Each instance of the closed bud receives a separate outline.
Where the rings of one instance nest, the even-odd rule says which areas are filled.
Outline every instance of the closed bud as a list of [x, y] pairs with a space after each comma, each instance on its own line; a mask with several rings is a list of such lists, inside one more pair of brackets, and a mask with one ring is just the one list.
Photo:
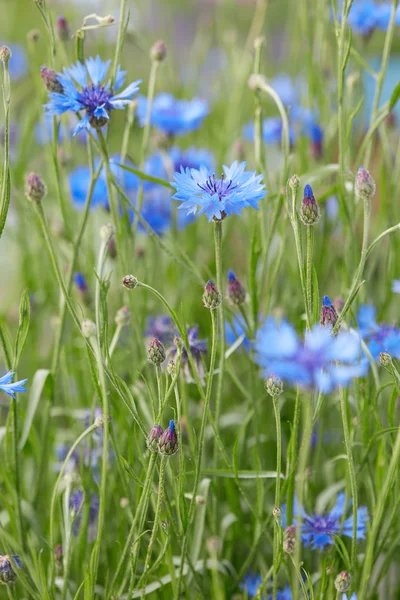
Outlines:
[[266, 390], [268, 394], [274, 397], [278, 396], [283, 393], [283, 383], [281, 379], [277, 376], [273, 375], [270, 375], [269, 377], [265, 379], [264, 384]]
[[175, 429], [175, 425], [174, 420], [171, 420], [168, 429], [164, 431], [160, 438], [159, 437], [158, 448], [159, 453], [166, 456], [170, 456], [174, 454], [178, 451], [178, 440], [177, 435]]
[[351, 585], [352, 579], [351, 575], [346, 571], [341, 571], [337, 576], [334, 583], [336, 590], [343, 593], [348, 591]]
[[234, 271], [228, 270], [228, 295], [230, 299], [234, 304], [238, 306], [244, 303], [246, 298], [246, 291], [242, 284], [236, 277]]
[[[94, 423], [96, 427], [100, 429], [104, 429], [104, 424], [105, 420], [103, 415], [102, 414], [97, 416]], [[111, 417], [109, 415], [107, 421], [109, 422], [111, 421]]]
[[335, 325], [338, 319], [338, 315], [336, 310], [329, 297], [324, 295], [320, 315], [320, 325], [325, 328], [332, 329]]
[[155, 424], [152, 428], [148, 435], [147, 440], [147, 446], [150, 451], [154, 452], [158, 452], [158, 444], [159, 440], [163, 433], [163, 428], [159, 425]]
[[174, 376], [176, 373], [176, 365], [174, 361], [174, 360], [171, 359], [168, 364], [167, 367], [167, 371], [169, 375]]
[[10, 556], [0, 554], [0, 583], [8, 585], [12, 584], [17, 580], [17, 576], [14, 570], [14, 565], [18, 568], [22, 568], [22, 563], [18, 555], [12, 555], [12, 561]]
[[85, 338], [89, 339], [96, 336], [97, 335], [97, 331], [96, 324], [92, 321], [89, 319], [84, 319], [82, 322], [81, 330], [83, 335]]
[[296, 528], [293, 524], [284, 530], [283, 539], [283, 551], [288, 554], [293, 554], [295, 550], [296, 544]]
[[392, 363], [392, 359], [391, 355], [387, 352], [380, 352], [379, 357], [380, 364], [385, 367], [389, 367]]
[[214, 283], [210, 279], [206, 284], [204, 289], [203, 298], [203, 303], [205, 307], [211, 310], [215, 310], [221, 303], [222, 298], [220, 293]]
[[60, 544], [59, 544], [55, 547], [54, 552], [54, 556], [57, 568], [61, 568], [64, 555], [63, 554], [63, 546]]
[[46, 195], [47, 191], [47, 187], [40, 176], [34, 173], [30, 173], [26, 178], [25, 187], [25, 195], [27, 199], [35, 203], [40, 203]]
[[108, 243], [109, 240], [114, 236], [115, 232], [115, 228], [111, 223], [103, 225], [100, 229], [100, 235], [101, 239], [104, 243]]
[[160, 340], [155, 337], [150, 343], [148, 347], [147, 354], [147, 359], [151, 364], [155, 366], [159, 366], [163, 363], [166, 358], [166, 351], [164, 346]]
[[318, 205], [314, 197], [313, 191], [310, 185], [306, 185], [304, 189], [304, 196], [300, 208], [300, 218], [304, 225], [315, 225], [319, 221], [321, 217], [321, 213]]
[[281, 509], [277, 506], [275, 506], [272, 511], [273, 516], [276, 521], [279, 521], [280, 519], [281, 513]]
[[46, 67], [41, 67], [41, 76], [44, 84], [46, 88], [49, 92], [63, 93], [63, 85], [59, 82], [58, 77], [56, 72]]
[[11, 59], [12, 55], [11, 51], [9, 47], [4, 45], [0, 49], [0, 59], [3, 63], [6, 67], [7, 66], [10, 59]]
[[131, 317], [131, 313], [128, 307], [126, 306], [122, 306], [117, 312], [115, 318], [116, 325], [122, 327], [126, 326], [130, 323]]
[[132, 275], [127, 275], [123, 277], [122, 282], [123, 286], [128, 289], [131, 290], [137, 287], [138, 283], [138, 282], [137, 278]]
[[374, 196], [376, 189], [375, 183], [368, 170], [361, 166], [358, 171], [355, 179], [355, 183], [354, 187], [356, 195], [362, 199], [368, 200]]
[[68, 41], [70, 38], [70, 31], [68, 23], [64, 16], [61, 15], [57, 17], [56, 24], [56, 32], [59, 40], [64, 41]]
[[300, 185], [300, 181], [299, 177], [295, 174], [289, 179], [288, 183], [289, 187], [290, 187], [294, 194], [296, 194], [298, 189]]
[[248, 80], [248, 85], [250, 89], [251, 90], [255, 92], [261, 90], [266, 83], [266, 77], [260, 74], [251, 74]]
[[161, 62], [165, 60], [167, 53], [166, 46], [164, 42], [165, 41], [159, 40], [155, 42], [151, 49], [150, 53], [150, 57], [153, 62]]
[[107, 249], [108, 254], [110, 258], [115, 259], [117, 256], [117, 251], [116, 242], [114, 237], [113, 237], [108, 240]]

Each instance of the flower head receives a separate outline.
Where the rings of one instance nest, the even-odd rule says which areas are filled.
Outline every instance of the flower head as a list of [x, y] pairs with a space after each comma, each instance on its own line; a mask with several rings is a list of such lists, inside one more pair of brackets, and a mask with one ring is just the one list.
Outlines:
[[9, 396], [15, 399], [15, 394], [19, 392], [24, 392], [27, 390], [24, 386], [28, 379], [24, 379], [16, 382], [12, 382], [14, 372], [10, 371], [0, 378], [0, 390]]
[[111, 61], [103, 62], [98, 55], [96, 58], [89, 57], [84, 64], [78, 62], [57, 75], [58, 82], [62, 87], [62, 92], [49, 92], [49, 101], [44, 107], [51, 115], [59, 115], [69, 111], [75, 112], [84, 111], [85, 115], [79, 122], [74, 132], [74, 136], [83, 129], [95, 128], [100, 130], [108, 121], [113, 109], [124, 109], [131, 101], [133, 96], [139, 89], [140, 80], [131, 83], [123, 91], [119, 91], [124, 83], [126, 73], [118, 67], [113, 89], [110, 81], [105, 81]]
[[[339, 493], [334, 507], [328, 513], [309, 516], [299, 504], [295, 501], [294, 514], [294, 523], [296, 523], [296, 517], [302, 515], [301, 532], [301, 537], [302, 541], [306, 547], [310, 546], [313, 550], [318, 549], [322, 551], [327, 546], [334, 544], [334, 535], [338, 535], [342, 534], [348, 537], [352, 538], [353, 520], [353, 516], [343, 519], [352, 505], [350, 502], [346, 509], [345, 493]], [[367, 508], [362, 506], [357, 509], [357, 541], [365, 539], [367, 528], [366, 524], [369, 518]], [[286, 525], [286, 506], [282, 506], [282, 521], [284, 528]]]
[[[170, 94], [162, 93], [154, 98], [151, 109], [150, 119], [150, 123], [169, 136], [180, 134], [185, 134], [199, 128], [202, 122], [209, 112], [208, 103], [204, 100], [194, 98], [191, 100], [179, 100]], [[137, 115], [141, 126], [145, 126], [146, 121], [148, 99], [140, 95], [138, 99]]]
[[166, 351], [164, 346], [160, 340], [155, 337], [150, 343], [148, 347], [147, 354], [147, 360], [154, 366], [159, 366], [163, 363], [166, 358]]
[[323, 298], [321, 311], [320, 312], [320, 324], [322, 327], [326, 327], [331, 330], [335, 325], [338, 319], [338, 315], [335, 308], [332, 303], [328, 296], [324, 296]]
[[175, 429], [175, 424], [174, 420], [170, 420], [169, 428], [165, 430], [159, 438], [158, 443], [158, 451], [162, 454], [166, 456], [170, 456], [174, 454], [178, 451], [178, 440], [177, 435]]
[[357, 314], [357, 322], [361, 336], [365, 341], [368, 347], [369, 352], [374, 360], [378, 360], [380, 353], [384, 352], [389, 353], [394, 359], [400, 359], [400, 328], [386, 324], [378, 324], [376, 321], [376, 309], [371, 305], [362, 305]]
[[247, 352], [251, 351], [250, 350], [250, 341], [246, 334], [247, 330], [247, 326], [244, 318], [242, 314], [238, 314], [233, 317], [232, 321], [225, 321], [225, 328], [226, 340], [227, 344], [232, 345], [243, 335], [242, 345]]
[[146, 337], [150, 340], [156, 338], [160, 340], [164, 345], [169, 346], [173, 344], [174, 337], [177, 333], [176, 328], [170, 316], [160, 315], [156, 317], [148, 317], [147, 322], [147, 329], [145, 333]]
[[[205, 376], [203, 361], [203, 356], [207, 351], [207, 340], [198, 339], [198, 326], [188, 327], [187, 328], [187, 336], [189, 349], [192, 356], [197, 373], [200, 380], [203, 381]], [[194, 382], [194, 380], [191, 372], [188, 354], [186, 346], [183, 343], [182, 347], [181, 364], [185, 378], [188, 383]], [[175, 342], [175, 346], [170, 350], [173, 357], [177, 352], [176, 344], [182, 344], [182, 339], [176, 335]]]
[[[282, 140], [283, 124], [281, 117], [268, 117], [263, 120], [262, 125], [262, 137], [265, 144], [280, 144]], [[250, 141], [254, 141], [254, 124], [251, 122], [244, 127], [243, 132], [244, 137]], [[295, 141], [295, 133], [291, 124], [289, 124], [289, 140], [291, 147]]]
[[158, 447], [159, 441], [163, 433], [163, 428], [159, 425], [155, 424], [150, 431], [147, 438], [147, 445], [148, 449], [154, 452], [158, 452]]
[[199, 214], [206, 213], [209, 220], [215, 219], [220, 220], [232, 214], [241, 214], [242, 209], [249, 207], [258, 208], [258, 203], [265, 195], [265, 187], [261, 182], [264, 175], [257, 175], [253, 172], [245, 171], [246, 162], [240, 164], [236, 161], [229, 167], [223, 166], [224, 173], [219, 179], [205, 167], [198, 169], [181, 169], [180, 173], [176, 172], [174, 181], [171, 185], [175, 188], [176, 192], [173, 198], [182, 202], [180, 209], [187, 210], [187, 214], [196, 214], [199, 206]]
[[12, 555], [11, 558], [7, 555], [0, 554], [0, 583], [8, 585], [14, 583], [17, 578], [17, 576], [13, 568], [14, 564], [17, 568], [22, 569], [23, 565], [20, 559], [19, 555]]
[[307, 184], [304, 189], [304, 196], [300, 208], [300, 218], [305, 225], [313, 225], [317, 223], [321, 218], [321, 214], [320, 209], [315, 199], [311, 186]]
[[214, 283], [210, 279], [206, 284], [204, 289], [203, 298], [203, 303], [205, 307], [211, 310], [214, 310], [221, 304], [222, 298], [221, 294]]
[[246, 298], [246, 291], [242, 284], [236, 277], [235, 273], [231, 269], [228, 272], [228, 295], [230, 299], [235, 305], [239, 306], [245, 302]]
[[329, 331], [317, 325], [307, 333], [304, 342], [300, 341], [293, 327], [285, 319], [278, 323], [275, 319], [268, 317], [258, 332], [254, 346], [255, 350], [255, 360], [262, 367], [264, 377], [274, 374], [293, 385], [298, 385], [308, 388], [315, 388], [325, 394], [340, 386], [345, 387], [349, 385], [353, 378], [363, 376], [365, 372], [365, 366], [359, 360], [361, 346], [359, 337], [356, 333], [340, 332], [334, 338]]
[[[262, 579], [260, 575], [251, 574], [247, 574], [244, 578], [243, 582], [240, 585], [241, 589], [245, 591], [250, 598], [255, 597], [262, 583]], [[278, 591], [276, 596], [276, 600], [292, 600], [292, 595], [290, 587], [286, 586], [283, 590]], [[268, 596], [268, 600], [272, 600], [272, 596]], [[263, 594], [263, 600], [265, 597]]]

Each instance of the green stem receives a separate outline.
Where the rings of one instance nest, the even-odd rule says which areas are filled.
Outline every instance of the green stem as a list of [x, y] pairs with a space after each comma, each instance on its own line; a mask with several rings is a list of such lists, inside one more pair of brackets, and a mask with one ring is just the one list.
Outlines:
[[[280, 401], [279, 396], [274, 396], [273, 398], [274, 415], [275, 413], [276, 431], [277, 443], [276, 450], [277, 454], [276, 471], [275, 503], [275, 508], [280, 508], [280, 490], [281, 468], [281, 428], [280, 405]], [[277, 594], [278, 573], [280, 565], [280, 530], [281, 528], [279, 523], [275, 518], [274, 527], [274, 543], [273, 566], [273, 600], [276, 600]]]
[[215, 366], [216, 350], [218, 339], [218, 319], [214, 310], [211, 310], [212, 332], [212, 345], [210, 362], [205, 399], [204, 403], [201, 426], [199, 436], [198, 451], [195, 469], [195, 479], [193, 487], [192, 496], [189, 508], [187, 524], [181, 544], [181, 549], [179, 573], [177, 588], [175, 599], [179, 600], [182, 582], [184, 562], [187, 549], [188, 539], [188, 534], [193, 521], [196, 502], [196, 496], [201, 472], [201, 468], [204, 445], [205, 430], [207, 421], [212, 388], [213, 377]]
[[0, 200], [0, 238], [3, 232], [7, 218], [10, 200], [10, 181], [9, 158], [9, 123], [11, 98], [10, 91], [11, 88], [8, 64], [3, 63], [4, 68], [1, 71], [2, 88], [3, 94], [4, 116], [4, 156]]
[[312, 290], [312, 266], [313, 244], [313, 227], [309, 225], [306, 226], [307, 234], [306, 262], [306, 292], [308, 308], [308, 313], [311, 319], [313, 317], [313, 313]]
[[289, 467], [290, 465], [289, 479], [287, 491], [287, 524], [291, 525], [293, 521], [294, 492], [295, 482], [295, 469], [297, 453], [297, 444], [299, 431], [300, 417], [300, 392], [297, 388], [293, 421], [292, 434], [290, 444]]
[[[215, 414], [214, 418], [217, 429], [219, 424], [221, 402], [223, 387], [223, 382], [225, 371], [225, 347], [226, 343], [225, 336], [225, 325], [224, 306], [223, 291], [222, 268], [222, 221], [214, 221], [214, 228], [215, 254], [216, 267], [217, 285], [218, 290], [222, 296], [222, 301], [218, 308], [219, 330], [219, 371], [217, 385], [217, 390], [215, 406]], [[214, 443], [214, 467], [217, 468], [218, 454], [218, 447], [216, 441]]]

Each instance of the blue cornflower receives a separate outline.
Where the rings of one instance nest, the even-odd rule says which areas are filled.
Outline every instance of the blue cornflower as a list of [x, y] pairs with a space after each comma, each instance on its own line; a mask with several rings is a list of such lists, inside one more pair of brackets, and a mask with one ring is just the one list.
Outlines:
[[[77, 535], [80, 528], [82, 517], [81, 509], [82, 509], [84, 498], [84, 493], [82, 489], [78, 489], [71, 494], [69, 506], [71, 511], [76, 515], [73, 525], [72, 531], [73, 535]], [[98, 495], [92, 494], [90, 500], [88, 526], [88, 541], [91, 542], [95, 540], [97, 536], [97, 521], [99, 510], [99, 500]]]
[[[377, 6], [375, 2], [371, 0], [354, 0], [349, 13], [348, 19], [348, 23], [356, 33], [366, 36], [370, 35], [375, 28], [377, 23]], [[339, 7], [339, 15], [338, 13], [339, 22], [341, 22], [341, 7]]]
[[[262, 583], [262, 579], [260, 575], [247, 574], [244, 578], [243, 582], [240, 584], [240, 588], [245, 591], [250, 598], [255, 597]], [[279, 600], [292, 600], [292, 595], [290, 587], [286, 586], [283, 590], [277, 592], [276, 599]], [[272, 596], [268, 596], [268, 600], [272, 600]], [[266, 598], [263, 594], [262, 599]]]
[[[282, 139], [282, 133], [283, 129], [282, 120], [280, 117], [268, 117], [263, 120], [262, 127], [262, 136], [265, 144], [280, 144]], [[243, 129], [243, 134], [245, 138], [251, 141], [254, 141], [254, 126], [253, 122], [249, 122]], [[293, 128], [289, 123], [289, 139], [290, 145], [293, 145], [295, 140], [295, 133]]]
[[[187, 326], [187, 332], [188, 344], [195, 366], [199, 379], [203, 382], [205, 377], [205, 373], [203, 361], [203, 355], [207, 353], [207, 340], [198, 338], [198, 326], [191, 327]], [[182, 345], [181, 365], [185, 378], [188, 383], [193, 383], [194, 381], [191, 371], [186, 346]], [[175, 345], [170, 351], [172, 356], [175, 356], [177, 351]]]
[[274, 318], [268, 317], [258, 332], [254, 346], [256, 362], [262, 367], [264, 377], [275, 375], [287, 381], [291, 384], [309, 388], [315, 388], [324, 393], [328, 393], [339, 386], [348, 386], [353, 378], [363, 376], [365, 372], [365, 367], [359, 360], [361, 346], [359, 336], [354, 333], [341, 332], [334, 336], [327, 330], [317, 325], [310, 331], [306, 335], [304, 343], [300, 341], [293, 327], [284, 319], [278, 323]]
[[[8, 585], [13, 583], [18, 578], [13, 568], [13, 564], [10, 559], [9, 555], [0, 554], [0, 583]], [[20, 569], [23, 568], [23, 564], [20, 559], [19, 555], [15, 554], [16, 555], [11, 555], [16, 567]]]
[[325, 212], [329, 221], [335, 221], [339, 213], [339, 204], [337, 198], [334, 196], [329, 196], [326, 201], [325, 206]]
[[[154, 98], [151, 110], [150, 119], [150, 123], [166, 134], [171, 136], [173, 135], [184, 134], [199, 128], [203, 120], [209, 113], [208, 103], [204, 100], [197, 98], [190, 100], [177, 100], [172, 94], [162, 93]], [[139, 95], [137, 113], [141, 127], [145, 125], [147, 110], [147, 98]]]
[[[384, 2], [376, 5], [375, 11], [375, 15], [376, 27], [384, 31], [388, 29], [393, 4], [390, 2]], [[400, 25], [400, 9], [397, 8], [395, 16], [395, 25], [398, 26]]]
[[174, 167], [174, 171], [180, 171], [181, 167], [198, 169], [202, 166], [206, 167], [210, 171], [214, 169], [214, 157], [212, 153], [205, 149], [199, 149], [193, 146], [185, 150], [183, 150], [176, 146], [172, 146], [168, 151], [168, 155]]
[[147, 328], [145, 332], [146, 338], [150, 339], [157, 339], [161, 341], [165, 346], [172, 345], [174, 338], [177, 333], [176, 328], [170, 316], [160, 315], [156, 317], [147, 317]]
[[350, 598], [349, 598], [345, 592], [342, 596], [342, 600], [357, 600], [356, 592], [355, 594], [354, 592]]
[[393, 280], [392, 283], [392, 292], [400, 294], [400, 279], [398, 280]]
[[50, 101], [45, 105], [45, 109], [52, 115], [59, 115], [69, 111], [76, 112], [85, 110], [85, 115], [79, 122], [74, 131], [74, 135], [85, 129], [95, 128], [100, 129], [108, 122], [111, 111], [115, 109], [124, 109], [131, 101], [134, 94], [138, 91], [141, 79], [130, 84], [122, 91], [115, 93], [124, 85], [126, 73], [118, 67], [113, 89], [110, 81], [105, 81], [111, 60], [103, 62], [99, 56], [95, 58], [87, 58], [84, 65], [79, 61], [68, 69], [64, 68], [63, 73], [57, 74], [57, 78], [63, 89], [61, 93], [55, 92], [49, 92]]
[[[345, 493], [339, 493], [335, 505], [331, 511], [323, 515], [315, 514], [309, 516], [295, 499], [294, 514], [294, 524], [296, 524], [296, 516], [299, 517], [301, 511], [302, 520], [301, 525], [301, 537], [302, 541], [306, 547], [310, 546], [313, 550], [318, 549], [322, 551], [326, 546], [334, 544], [334, 535], [338, 535], [342, 534], [351, 538], [353, 533], [353, 517], [351, 516], [343, 521], [346, 511]], [[369, 517], [367, 508], [362, 506], [357, 509], [357, 541], [365, 539]], [[287, 527], [286, 518], [286, 504], [282, 508], [282, 521], [283, 527]], [[349, 510], [351, 506], [351, 501], [346, 509]]]
[[87, 292], [88, 290], [87, 282], [85, 276], [80, 272], [75, 272], [73, 278], [74, 282], [79, 291], [83, 293]]
[[28, 73], [28, 62], [26, 53], [22, 46], [18, 44], [14, 43], [8, 43], [0, 42], [0, 47], [6, 45], [11, 51], [12, 56], [8, 64], [10, 78], [14, 80], [21, 79]]
[[362, 337], [365, 341], [368, 347], [369, 352], [374, 360], [379, 359], [380, 352], [387, 352], [396, 359], [400, 359], [400, 330], [398, 327], [385, 324], [377, 324], [376, 319], [376, 309], [371, 305], [362, 305], [357, 314], [357, 323]]
[[239, 314], [236, 314], [231, 321], [225, 321], [225, 329], [226, 341], [228, 345], [233, 345], [239, 337], [243, 335], [245, 336], [241, 345], [244, 347], [247, 352], [249, 352], [251, 347], [249, 338], [245, 335], [247, 331], [247, 327], [243, 315]]
[[269, 82], [270, 85], [278, 95], [285, 106], [290, 106], [296, 104], [298, 99], [298, 92], [297, 87], [292, 78], [287, 74], [279, 74], [271, 79]]
[[242, 209], [249, 207], [258, 208], [258, 201], [265, 197], [265, 187], [261, 182], [264, 175], [257, 175], [253, 172], [245, 171], [246, 162], [239, 164], [237, 160], [229, 167], [223, 166], [224, 173], [219, 180], [214, 174], [203, 166], [199, 170], [193, 169], [181, 169], [180, 173], [176, 172], [174, 181], [171, 185], [177, 190], [173, 198], [182, 202], [179, 208], [187, 210], [187, 214], [196, 214], [198, 206], [200, 208], [198, 215], [206, 213], [209, 221], [213, 219], [221, 220], [232, 213], [241, 214]]
[[10, 397], [15, 398], [15, 394], [19, 392], [25, 392], [27, 388], [23, 387], [27, 380], [25, 379], [16, 382], [12, 382], [14, 372], [10, 371], [0, 378], [0, 391], [2, 391]]

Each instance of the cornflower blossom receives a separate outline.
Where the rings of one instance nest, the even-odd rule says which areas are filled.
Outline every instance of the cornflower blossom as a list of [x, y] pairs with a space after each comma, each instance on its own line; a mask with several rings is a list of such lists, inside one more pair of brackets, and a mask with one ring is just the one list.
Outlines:
[[[173, 95], [166, 93], [161, 93], [153, 99], [150, 116], [150, 123], [168, 136], [174, 136], [180, 134], [185, 134], [197, 129], [200, 127], [204, 119], [209, 113], [208, 103], [204, 100], [198, 98], [194, 98], [190, 100], [182, 100], [176, 99]], [[138, 96], [138, 102], [137, 115], [142, 128], [146, 122], [148, 99], [142, 96]]]
[[23, 564], [18, 554], [11, 555], [13, 562], [12, 564], [11, 560], [9, 555], [0, 554], [0, 583], [7, 585], [14, 583], [17, 578], [17, 576], [13, 568], [15, 562], [15, 566], [19, 569], [23, 568]]
[[[262, 123], [262, 138], [265, 144], [280, 144], [282, 140], [283, 126], [282, 119], [279, 117], [266, 117]], [[254, 126], [253, 122], [249, 122], [243, 129], [243, 136], [250, 141], [254, 141]], [[290, 145], [293, 145], [295, 141], [295, 132], [293, 126], [289, 122], [289, 141]]]
[[[69, 505], [71, 512], [75, 515], [75, 519], [73, 523], [72, 532], [74, 536], [78, 535], [82, 520], [82, 511], [84, 499], [84, 493], [82, 489], [78, 489], [72, 493], [70, 497]], [[88, 542], [93, 542], [97, 537], [97, 525], [100, 502], [98, 496], [92, 493], [90, 500], [88, 522]]]
[[19, 392], [25, 392], [26, 390], [24, 384], [29, 380], [25, 379], [16, 382], [12, 382], [13, 377], [15, 372], [10, 371], [0, 378], [0, 391], [11, 397], [15, 399], [15, 394]]
[[[251, 598], [255, 597], [262, 583], [262, 579], [260, 575], [247, 574], [244, 578], [243, 582], [240, 584], [240, 588], [247, 593], [247, 595]], [[283, 590], [277, 592], [276, 599], [279, 600], [292, 600], [292, 595], [290, 587], [286, 586]], [[268, 600], [272, 600], [272, 596], [268, 595]], [[265, 599], [264, 594], [261, 598]]]
[[237, 339], [244, 335], [243, 342], [242, 340], [241, 346], [248, 352], [250, 351], [251, 347], [250, 341], [246, 334], [247, 330], [247, 327], [243, 316], [239, 313], [233, 317], [231, 321], [227, 320], [225, 322], [225, 335], [227, 344], [231, 346], [237, 341]]
[[[353, 516], [345, 517], [351, 507], [351, 501], [346, 508], [345, 494], [342, 492], [338, 494], [335, 505], [329, 513], [308, 515], [295, 498], [293, 524], [296, 524], [296, 517], [301, 516], [301, 539], [305, 546], [322, 551], [328, 546], [334, 544], [334, 535], [344, 535], [351, 538], [353, 534]], [[357, 541], [365, 539], [367, 530], [367, 522], [369, 519], [368, 510], [364, 505], [357, 508], [357, 530], [356, 537]], [[288, 524], [286, 521], [286, 505], [283, 505], [281, 511], [282, 526], [285, 528]]]
[[[197, 374], [201, 382], [204, 383], [205, 373], [203, 362], [203, 357], [207, 352], [207, 340], [198, 338], [198, 326], [188, 327], [187, 328], [187, 336], [189, 349], [192, 356]], [[181, 364], [185, 378], [188, 383], [192, 383], [195, 381], [191, 373], [189, 359], [187, 349], [183, 343], [182, 347]], [[173, 357], [177, 352], [176, 344], [170, 352]]]
[[205, 213], [210, 221], [214, 219], [220, 220], [232, 214], [241, 214], [242, 209], [249, 207], [258, 209], [258, 201], [265, 197], [265, 187], [261, 182], [264, 175], [257, 175], [253, 172], [245, 171], [246, 163], [235, 161], [230, 167], [224, 166], [221, 178], [216, 178], [214, 173], [201, 166], [199, 170], [181, 168], [180, 173], [176, 172], [174, 182], [170, 183], [176, 190], [173, 198], [183, 203], [178, 208], [187, 211], [187, 214], [196, 214], [199, 206], [199, 215]]
[[124, 85], [126, 73], [118, 66], [113, 87], [110, 80], [105, 81], [112, 60], [102, 61], [99, 55], [95, 58], [91, 57], [86, 60], [84, 64], [78, 61], [75, 65], [63, 69], [63, 73], [57, 73], [57, 80], [63, 90], [49, 92], [49, 101], [45, 106], [46, 111], [53, 115], [61, 115], [68, 111], [76, 113], [83, 110], [86, 114], [78, 123], [73, 133], [74, 136], [84, 129], [91, 130], [89, 128], [100, 129], [108, 122], [111, 112], [115, 109], [124, 109], [130, 102], [139, 89], [140, 79], [129, 84], [123, 91], [116, 93]]
[[365, 375], [365, 365], [360, 361], [361, 345], [359, 336], [355, 333], [339, 332], [335, 337], [327, 330], [317, 325], [310, 331], [306, 333], [304, 342], [299, 340], [294, 328], [284, 319], [279, 322], [268, 316], [264, 323], [258, 331], [254, 345], [255, 353], [255, 360], [262, 368], [264, 378], [274, 374], [293, 385], [298, 385], [311, 389], [315, 388], [323, 393], [328, 393], [340, 386], [347, 387], [354, 378]]
[[[400, 359], [400, 329], [396, 326], [385, 324], [378, 324], [376, 321], [376, 309], [371, 305], [362, 305], [357, 314], [357, 322], [360, 333], [366, 344], [371, 355], [374, 360], [378, 360], [380, 352], [386, 352], [396, 359]], [[365, 364], [368, 365], [368, 360], [364, 359]]]

